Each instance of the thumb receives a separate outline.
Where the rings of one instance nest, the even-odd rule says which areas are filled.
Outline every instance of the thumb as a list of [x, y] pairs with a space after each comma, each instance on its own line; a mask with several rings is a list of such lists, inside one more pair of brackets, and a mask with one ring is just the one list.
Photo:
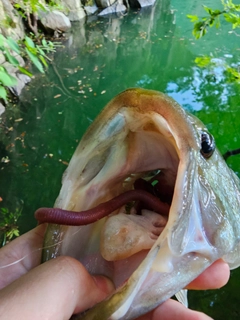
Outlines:
[[69, 319], [73, 313], [77, 313], [86, 310], [102, 300], [114, 290], [113, 284], [107, 278], [100, 276], [92, 277], [83, 266], [83, 265], [73, 258], [67, 257], [59, 257], [43, 264], [35, 268], [0, 291], [0, 299], [1, 303], [0, 310], [0, 317], [2, 320], [14, 318], [23, 319], [33, 319], [37, 320], [48, 319], [54, 320]]

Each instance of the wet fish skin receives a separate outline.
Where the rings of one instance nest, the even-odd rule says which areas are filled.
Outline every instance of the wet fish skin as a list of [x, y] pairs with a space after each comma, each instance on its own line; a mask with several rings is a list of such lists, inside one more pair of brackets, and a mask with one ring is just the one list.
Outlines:
[[[125, 91], [114, 98], [106, 107], [85, 134], [70, 163], [63, 180], [63, 185], [55, 206], [76, 211], [94, 206], [98, 201], [116, 196], [123, 179], [131, 172], [131, 164], [139, 172], [138, 162], [134, 156], [130, 160], [128, 151], [131, 147], [131, 139], [138, 137], [138, 131], [143, 135], [151, 131], [150, 123], [159, 134], [159, 141], [168, 140], [168, 150], [171, 154], [171, 171], [176, 167], [176, 155], [178, 156], [177, 175], [174, 194], [167, 225], [146, 257], [125, 284], [106, 300], [98, 304], [89, 311], [74, 318], [90, 320], [105, 319], [132, 319], [151, 310], [183, 288], [219, 258], [224, 258], [231, 268], [240, 266], [240, 185], [238, 177], [228, 168], [217, 148], [209, 158], [205, 158], [201, 152], [202, 135], [209, 132], [200, 120], [184, 111], [174, 100], [156, 91], [134, 88]], [[44, 247], [52, 246], [43, 252], [44, 260], [63, 254], [69, 254], [81, 259], [86, 252], [75, 252], [72, 233], [79, 232], [77, 228], [49, 225], [45, 240]], [[97, 251], [100, 231], [104, 220], [90, 226], [83, 227], [79, 238], [83, 247], [91, 246]], [[147, 169], [158, 169], [158, 163], [151, 164], [143, 162]], [[122, 146], [120, 151], [115, 147], [116, 143]], [[149, 159], [153, 155], [148, 149]], [[171, 149], [175, 147], [175, 154]], [[118, 164], [113, 162], [118, 159]]]

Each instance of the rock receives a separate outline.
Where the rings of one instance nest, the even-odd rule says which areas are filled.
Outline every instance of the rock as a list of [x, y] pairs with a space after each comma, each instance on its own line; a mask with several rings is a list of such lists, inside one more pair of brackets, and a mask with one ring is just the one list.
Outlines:
[[58, 11], [54, 10], [55, 11], [47, 12], [47, 13], [42, 15], [41, 22], [46, 29], [55, 30], [57, 29], [64, 32], [69, 30], [71, 27], [71, 23], [68, 17], [66, 16], [62, 13]]
[[137, 0], [139, 3], [141, 8], [142, 7], [153, 6], [156, 1], [157, 0]]
[[98, 15], [101, 16], [112, 14], [121, 13], [126, 13], [127, 9], [125, 5], [117, 3], [116, 5], [116, 3], [112, 5], [113, 6], [108, 7], [101, 11]]
[[83, 8], [79, 8], [78, 11], [74, 12], [74, 11], [69, 12], [68, 17], [70, 21], [78, 21], [84, 18], [85, 18], [86, 14]]
[[116, 1], [117, 0], [96, 0], [96, 3], [98, 7], [103, 8], [107, 8], [113, 5]]
[[21, 94], [22, 90], [25, 86], [25, 85], [31, 81], [31, 78], [29, 76], [19, 73], [18, 73], [14, 75], [17, 80], [17, 84], [15, 86], [11, 87], [9, 87], [9, 89], [14, 95], [18, 97]]
[[99, 8], [98, 8], [96, 4], [91, 5], [93, 6], [84, 6], [84, 8], [86, 12], [87, 15], [92, 15], [97, 12]]
[[24, 74], [18, 73], [16, 75], [17, 81], [17, 85], [16, 85], [12, 88], [14, 92], [15, 95], [20, 96], [22, 90], [25, 86], [25, 85], [31, 81], [31, 78], [28, 76]]
[[5, 0], [1, 0], [0, 3], [0, 21], [2, 22], [6, 20], [7, 17], [9, 21], [9, 22], [7, 26], [0, 26], [0, 33], [2, 33], [5, 37], [10, 36], [15, 40], [23, 39], [24, 37], [24, 28], [23, 24], [22, 19], [18, 13], [14, 8], [10, 2], [11, 1]]
[[5, 108], [2, 104], [1, 102], [0, 104], [0, 116], [5, 112]]
[[7, 61], [5, 61], [2, 65], [7, 71], [10, 75], [16, 78], [16, 74], [18, 70], [19, 69]]
[[6, 62], [1, 65], [7, 70], [7, 72], [17, 80], [17, 84], [15, 86], [11, 87], [9, 87], [10, 90], [14, 95], [19, 96], [22, 90], [26, 84], [30, 82], [31, 78], [28, 76], [24, 74], [19, 73], [19, 70], [8, 62]]
[[66, 10], [66, 13], [70, 21], [78, 21], [82, 19], [86, 16], [86, 14], [83, 8], [80, 0], [65, 0], [64, 2], [64, 6]]
[[11, 51], [11, 53], [19, 63], [21, 67], [22, 65], [22, 68], [25, 64], [25, 62], [23, 58], [21, 57], [23, 56], [21, 56], [15, 52]]
[[6, 60], [4, 55], [0, 52], [0, 65], [2, 65]]

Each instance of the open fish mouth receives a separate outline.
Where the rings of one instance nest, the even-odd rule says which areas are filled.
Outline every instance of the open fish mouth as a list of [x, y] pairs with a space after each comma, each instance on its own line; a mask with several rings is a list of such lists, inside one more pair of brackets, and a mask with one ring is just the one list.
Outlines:
[[[135, 88], [127, 90], [120, 94], [109, 103], [85, 134], [74, 154], [64, 175], [62, 188], [54, 208], [39, 208], [34, 216], [41, 222], [50, 222], [44, 243], [43, 261], [61, 255], [71, 255], [83, 263], [90, 273], [106, 275], [114, 281], [117, 291], [108, 299], [79, 317], [89, 319], [132, 319], [150, 310], [183, 288], [218, 258], [228, 255], [234, 267], [240, 262], [234, 256], [240, 233], [234, 224], [239, 217], [239, 183], [237, 178], [226, 165], [215, 147], [213, 138], [199, 120], [188, 114], [172, 99], [159, 92]], [[229, 190], [235, 192], [231, 199], [226, 195]]]

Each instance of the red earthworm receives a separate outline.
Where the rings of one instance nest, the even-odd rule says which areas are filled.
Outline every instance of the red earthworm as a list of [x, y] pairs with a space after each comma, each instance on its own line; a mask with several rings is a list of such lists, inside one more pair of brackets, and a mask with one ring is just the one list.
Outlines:
[[64, 225], [70, 225], [74, 226], [87, 225], [92, 223], [108, 215], [124, 205], [129, 202], [134, 201], [140, 201], [144, 203], [149, 208], [154, 211], [163, 215], [168, 215], [170, 206], [166, 203], [164, 203], [156, 197], [149, 193], [145, 191], [141, 190], [131, 190], [125, 192], [110, 200], [104, 203], [102, 203], [91, 209], [85, 211], [77, 212], [55, 208], [39, 208], [35, 213], [35, 218], [41, 223], [47, 222], [50, 223], [54, 223]]

